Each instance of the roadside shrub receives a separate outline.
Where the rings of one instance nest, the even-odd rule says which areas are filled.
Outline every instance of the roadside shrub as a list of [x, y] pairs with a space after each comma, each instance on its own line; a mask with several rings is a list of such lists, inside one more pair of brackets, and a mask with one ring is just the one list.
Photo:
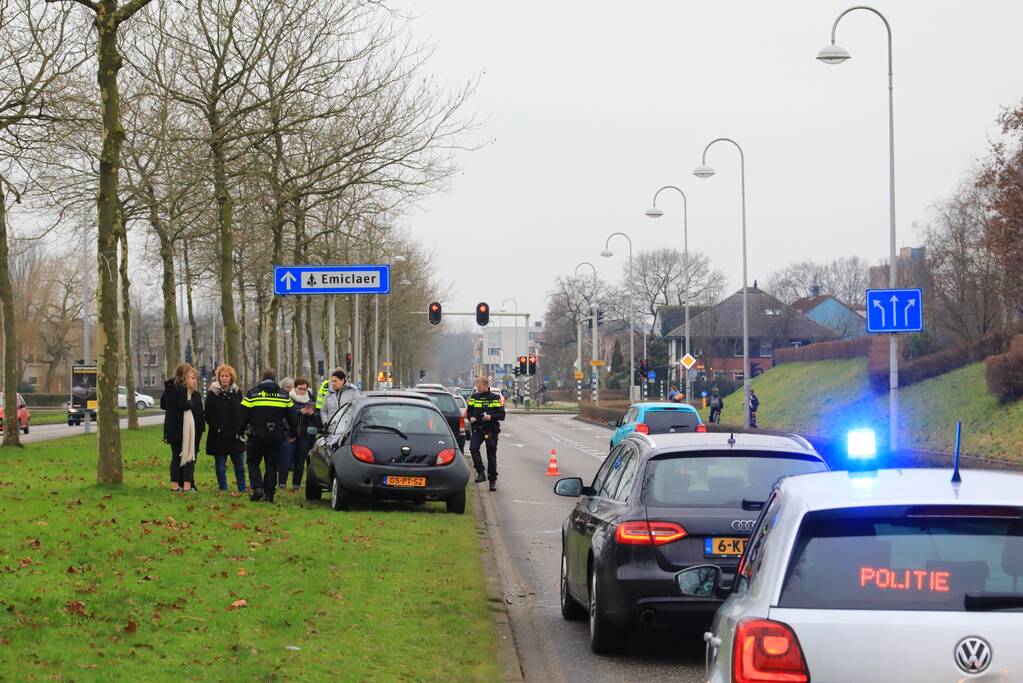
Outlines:
[[29, 407], [61, 407], [70, 400], [68, 392], [58, 393], [24, 393], [23, 391], [22, 395]]
[[1005, 353], [987, 358], [986, 363], [986, 376], [988, 392], [995, 395], [1001, 403], [1013, 401], [1023, 398], [1023, 335], [1016, 335], [1012, 340], [1009, 350]]
[[786, 362], [800, 362], [824, 360], [846, 359], [867, 356], [870, 341], [869, 337], [863, 336], [852, 339], [827, 342], [822, 342], [794, 348], [787, 348], [775, 349], [773, 358], [775, 366]]
[[610, 405], [602, 405], [598, 407], [591, 402], [584, 402], [581, 407], [579, 415], [581, 419], [585, 420], [592, 423], [604, 425], [609, 421], [617, 421], [625, 412], [630, 404], [626, 402], [615, 403]]
[[[908, 361], [903, 360], [907, 341], [900, 337], [899, 387], [912, 385], [928, 379], [1005, 352], [1010, 343], [1011, 335], [1007, 333], [992, 333], [972, 341], [945, 348], [937, 352], [918, 357]], [[878, 392], [888, 391], [889, 386], [888, 335], [878, 335], [873, 337], [868, 358], [868, 369], [871, 387]]]

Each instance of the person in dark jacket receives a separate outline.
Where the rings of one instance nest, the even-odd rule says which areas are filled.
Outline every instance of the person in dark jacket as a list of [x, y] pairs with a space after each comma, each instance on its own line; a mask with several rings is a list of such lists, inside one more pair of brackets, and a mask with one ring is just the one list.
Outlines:
[[708, 401], [708, 406], [710, 410], [709, 415], [710, 422], [715, 423], [720, 423], [721, 413], [724, 407], [724, 399], [720, 395], [720, 390], [716, 387], [711, 388], [711, 395]]
[[202, 399], [198, 389], [198, 375], [189, 363], [182, 363], [177, 366], [173, 377], [165, 382], [164, 392], [161, 397], [160, 406], [165, 412], [164, 431], [164, 440], [171, 446], [170, 478], [172, 491], [194, 492], [195, 488], [194, 473], [195, 462], [205, 425]]
[[322, 424], [320, 413], [315, 407], [314, 398], [309, 390], [309, 381], [303, 377], [296, 377], [293, 388], [288, 394], [293, 402], [298, 424], [297, 436], [293, 442], [285, 440], [281, 445], [281, 451], [279, 473], [279, 482], [281, 489], [285, 491], [289, 473], [293, 473], [291, 490], [296, 491], [300, 488], [309, 451]]
[[226, 492], [228, 488], [226, 464], [229, 457], [232, 461], [236, 483], [239, 492], [246, 492], [246, 479], [244, 453], [245, 449], [245, 442], [238, 434], [242, 394], [236, 382], [236, 371], [231, 365], [222, 364], [215, 370], [216, 379], [210, 386], [206, 395], [205, 416], [209, 431], [206, 443], [206, 453], [214, 457], [215, 469], [219, 490]]
[[[500, 431], [500, 421], [505, 420], [505, 409], [502, 403], [501, 396], [490, 389], [489, 380], [481, 375], [476, 381], [476, 389], [467, 400], [467, 418], [471, 426], [470, 451], [474, 467], [477, 474], [476, 483], [489, 479], [491, 491], [496, 491], [497, 467], [497, 444]], [[485, 472], [480, 450], [485, 443], [487, 454], [487, 464]]]
[[[250, 499], [255, 502], [264, 499], [268, 502], [273, 502], [278, 477], [280, 446], [285, 439], [295, 440], [298, 430], [297, 414], [293, 409], [295, 404], [276, 382], [276, 371], [269, 368], [262, 371], [262, 381], [247, 392], [241, 403], [241, 407], [238, 434], [249, 433], [246, 451], [246, 457], [252, 489]], [[265, 470], [261, 475], [260, 466], [265, 464]]]

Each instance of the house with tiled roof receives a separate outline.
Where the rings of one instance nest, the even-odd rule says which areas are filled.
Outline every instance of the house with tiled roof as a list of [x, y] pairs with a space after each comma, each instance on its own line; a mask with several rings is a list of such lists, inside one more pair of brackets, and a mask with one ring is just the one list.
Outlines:
[[[838, 334], [760, 289], [755, 284], [747, 289], [751, 372], [754, 376], [773, 366], [774, 349], [800, 346], [838, 339]], [[698, 361], [696, 369], [700, 376], [715, 377], [721, 375], [738, 380], [743, 376], [743, 337], [742, 311], [743, 291], [739, 290], [718, 304], [690, 318], [691, 353]], [[672, 330], [666, 337], [669, 344], [669, 356], [676, 367], [684, 353], [685, 324]]]
[[833, 331], [841, 339], [848, 339], [861, 336], [866, 334], [865, 312], [861, 313], [831, 295], [818, 295], [801, 298], [791, 304], [794, 309]]

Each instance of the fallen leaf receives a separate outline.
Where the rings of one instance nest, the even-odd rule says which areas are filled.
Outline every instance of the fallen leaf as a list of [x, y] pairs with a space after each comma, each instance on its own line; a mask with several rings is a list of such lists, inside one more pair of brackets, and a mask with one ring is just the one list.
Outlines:
[[135, 621], [129, 620], [122, 630], [126, 633], [134, 633], [138, 630], [138, 625]]
[[249, 605], [245, 599], [240, 599], [235, 601], [229, 605], [228, 609], [231, 610], [239, 609], [247, 607]]
[[41, 546], [41, 541], [37, 538], [27, 538], [25, 544], [34, 549], [39, 549]]
[[64, 609], [70, 614], [84, 617], [88, 616], [85, 609], [85, 603], [76, 600], [67, 602]]
[[240, 568], [237, 573], [238, 576], [242, 576], [243, 577], [248, 575], [248, 573], [245, 568]]
[[79, 573], [79, 570], [73, 566], [68, 566], [67, 570], [65, 571], [69, 574], [74, 574]]

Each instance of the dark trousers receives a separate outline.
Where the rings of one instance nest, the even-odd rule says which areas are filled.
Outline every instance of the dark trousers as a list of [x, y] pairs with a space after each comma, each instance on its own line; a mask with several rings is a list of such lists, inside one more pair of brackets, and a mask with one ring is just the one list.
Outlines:
[[170, 474], [170, 480], [172, 483], [176, 482], [182, 488], [187, 481], [194, 489], [194, 470], [195, 462], [194, 460], [186, 465], [182, 465], [180, 460], [181, 456], [182, 446], [182, 442], [170, 442], [171, 451]]
[[285, 441], [281, 443], [279, 470], [279, 483], [282, 488], [286, 487], [289, 473], [293, 472], [292, 481], [292, 486], [297, 489], [301, 484], [307, 457], [312, 445], [311, 439], [307, 436], [297, 438], [294, 442]]
[[[486, 473], [489, 481], [494, 482], [497, 478], [497, 456], [498, 432], [475, 430], [471, 433], [470, 444], [470, 451], [474, 467], [478, 474]], [[485, 443], [487, 458], [487, 466], [485, 472], [481, 454], [481, 447]]]
[[[278, 475], [281, 438], [267, 439], [250, 436], [247, 444], [246, 455], [250, 484], [253, 489], [261, 488], [267, 498], [272, 498], [276, 489]], [[261, 474], [260, 469], [262, 465], [265, 471]]]
[[222, 491], [228, 491], [226, 464], [229, 457], [232, 461], [236, 483], [240, 493], [246, 491], [245, 455], [243, 451], [239, 453], [223, 454], [218, 454], [214, 455], [215, 465], [215, 470], [219, 489]]

